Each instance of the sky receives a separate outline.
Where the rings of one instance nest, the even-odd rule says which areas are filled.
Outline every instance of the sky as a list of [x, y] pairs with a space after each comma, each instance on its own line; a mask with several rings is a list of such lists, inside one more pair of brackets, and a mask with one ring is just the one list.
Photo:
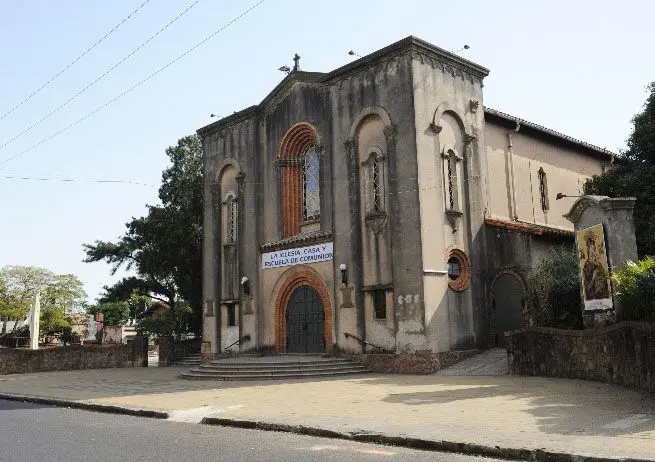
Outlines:
[[[216, 120], [210, 114], [225, 116], [259, 102], [285, 77], [277, 68], [293, 64], [293, 54], [301, 55], [301, 70], [327, 72], [355, 59], [348, 50], [363, 56], [411, 34], [486, 67], [491, 71], [484, 83], [484, 104], [616, 152], [624, 147], [633, 116], [644, 106], [647, 84], [655, 79], [655, 60], [649, 58], [655, 39], [653, 2], [626, 0], [620, 3], [598, 0], [531, 2], [522, 1], [336, 0], [327, 1], [265, 0], [238, 20], [232, 21], [261, 0], [114, 0], [107, 2], [76, 0], [0, 1], [0, 265], [39, 265], [60, 274], [75, 273], [83, 282], [91, 300], [125, 273], [112, 276], [106, 263], [83, 263], [83, 243], [118, 239], [130, 218], [145, 215], [146, 204], [157, 204], [157, 188], [167, 161], [164, 150], [181, 138]], [[119, 24], [106, 38], [18, 108], [12, 110]], [[220, 29], [214, 36], [139, 86], [133, 87]], [[124, 61], [129, 54], [179, 15], [177, 20]], [[125, 183], [101, 183], [96, 180], [121, 180]], [[66, 182], [34, 178], [75, 179]]]

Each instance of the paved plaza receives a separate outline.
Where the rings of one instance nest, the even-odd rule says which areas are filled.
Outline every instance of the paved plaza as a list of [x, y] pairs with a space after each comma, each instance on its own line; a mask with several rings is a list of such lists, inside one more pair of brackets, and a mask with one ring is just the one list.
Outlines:
[[335, 379], [250, 382], [186, 381], [176, 377], [184, 368], [160, 368], [108, 369], [0, 376], [0, 393], [54, 398], [168, 412], [170, 421], [199, 422], [205, 417], [288, 425], [299, 425], [344, 433], [371, 433], [437, 441], [450, 441], [508, 448], [542, 449], [555, 452], [601, 457], [629, 457], [655, 460], [655, 402], [652, 395], [607, 384], [574, 380], [498, 375], [457, 376], [451, 375], [414, 376], [410, 375], [366, 375]]

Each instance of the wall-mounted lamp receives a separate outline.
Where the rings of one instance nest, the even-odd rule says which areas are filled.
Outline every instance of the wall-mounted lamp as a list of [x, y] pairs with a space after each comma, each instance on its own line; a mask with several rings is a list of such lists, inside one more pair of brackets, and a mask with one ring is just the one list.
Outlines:
[[341, 275], [341, 280], [342, 284], [347, 285], [347, 268], [346, 264], [341, 264], [339, 267], [339, 268]]
[[241, 282], [241, 283], [243, 294], [247, 296], [250, 295], [249, 280], [247, 277], [242, 277]]
[[562, 193], [557, 193], [556, 198], [556, 200], [559, 200], [566, 197], [582, 197], [584, 196], [574, 195], [566, 195]]

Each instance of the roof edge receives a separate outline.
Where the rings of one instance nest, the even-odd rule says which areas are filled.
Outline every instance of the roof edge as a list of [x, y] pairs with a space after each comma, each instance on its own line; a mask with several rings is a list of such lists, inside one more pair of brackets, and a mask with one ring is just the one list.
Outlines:
[[608, 160], [614, 158], [621, 157], [618, 154], [608, 150], [561, 133], [543, 126], [489, 107], [484, 107], [485, 119], [489, 116], [515, 123], [517, 123], [548, 136], [558, 139], [567, 143], [579, 146], [595, 153]]
[[466, 71], [482, 79], [488, 75], [490, 71], [484, 67], [414, 36], [409, 36], [340, 67], [329, 72], [325, 77], [325, 81], [327, 82], [369, 66], [376, 61], [398, 52], [413, 49], [424, 52], [439, 59], [445, 63]]

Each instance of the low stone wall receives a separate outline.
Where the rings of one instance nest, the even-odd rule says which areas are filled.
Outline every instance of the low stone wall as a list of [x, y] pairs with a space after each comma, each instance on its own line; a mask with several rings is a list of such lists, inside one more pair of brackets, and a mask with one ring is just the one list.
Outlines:
[[37, 350], [6, 348], [0, 348], [0, 374], [18, 374], [40, 372], [88, 369], [136, 367], [147, 366], [147, 354], [143, 354], [143, 342], [135, 340], [126, 345], [96, 346], [83, 346], [79, 345], [41, 349]]
[[450, 366], [462, 360], [480, 353], [480, 350], [468, 350], [441, 352], [437, 353], [427, 350], [423, 351], [418, 351], [412, 354], [391, 354], [377, 353], [357, 355], [351, 356], [373, 372], [395, 374], [432, 374], [440, 370]]
[[623, 322], [609, 327], [576, 331], [571, 331], [548, 328], [528, 328], [506, 333], [507, 347], [509, 359], [510, 374], [575, 378], [607, 382], [655, 392], [655, 324], [636, 322]]

